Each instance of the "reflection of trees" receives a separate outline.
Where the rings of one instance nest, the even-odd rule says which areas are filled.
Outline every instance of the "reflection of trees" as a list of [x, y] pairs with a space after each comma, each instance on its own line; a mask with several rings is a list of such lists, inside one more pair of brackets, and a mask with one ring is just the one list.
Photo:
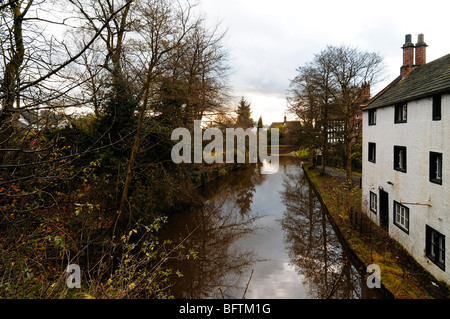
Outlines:
[[252, 203], [256, 185], [260, 184], [265, 180], [267, 176], [259, 173], [259, 168], [257, 165], [253, 165], [249, 168], [231, 172], [225, 180], [220, 180], [207, 186], [206, 195], [207, 198], [212, 197], [207, 194], [214, 190], [214, 196], [220, 196], [221, 193], [216, 190], [225, 190], [230, 197], [235, 203], [239, 207], [240, 213], [243, 217], [249, 211]]
[[[232, 173], [225, 179], [208, 186], [208, 191], [215, 191], [215, 197], [205, 196], [211, 199], [201, 208], [177, 215], [171, 225], [171, 236], [180, 236], [181, 240], [190, 234], [184, 243], [187, 252], [192, 249], [198, 254], [196, 260], [191, 257], [172, 266], [183, 274], [182, 278], [176, 279], [172, 291], [176, 298], [221, 298], [221, 292], [226, 297], [238, 297], [228, 295], [227, 291], [231, 291], [242, 284], [242, 276], [249, 275], [243, 273], [255, 260], [254, 256], [251, 251], [242, 251], [238, 249], [233, 249], [233, 241], [255, 230], [255, 221], [260, 217], [249, 211], [252, 202], [255, 186], [263, 181], [264, 177], [258, 174], [257, 169], [251, 168]], [[221, 285], [221, 290], [217, 289]]]
[[314, 298], [327, 298], [333, 291], [332, 298], [352, 299], [364, 297], [366, 289], [365, 282], [361, 286], [361, 279], [355, 268], [351, 264], [343, 251], [340, 243], [319, 202], [300, 169], [287, 171], [283, 183], [284, 189], [281, 193], [286, 209], [281, 223], [285, 233], [285, 242], [292, 263], [296, 265], [299, 273], [305, 276], [305, 286], [309, 287], [309, 294]]

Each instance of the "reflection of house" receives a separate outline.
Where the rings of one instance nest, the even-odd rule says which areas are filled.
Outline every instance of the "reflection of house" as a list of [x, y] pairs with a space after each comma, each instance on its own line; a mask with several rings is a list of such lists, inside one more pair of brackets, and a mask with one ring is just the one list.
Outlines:
[[287, 117], [285, 115], [284, 119], [284, 122], [272, 122], [272, 123], [269, 128], [270, 129], [282, 126], [284, 127], [284, 136], [282, 139], [282, 143], [291, 144], [296, 144], [300, 141], [298, 141], [301, 131], [301, 126], [300, 121], [287, 121]]
[[449, 198], [450, 166], [450, 145], [449, 141], [450, 131], [450, 54], [426, 64], [426, 45], [421, 34], [415, 46], [411, 41], [411, 35], [407, 35], [403, 50], [403, 65], [401, 69], [401, 75], [375, 96], [364, 110], [363, 131], [363, 164], [362, 195], [367, 214], [373, 220], [388, 231], [389, 235], [399, 242], [420, 264], [438, 279], [450, 283], [450, 254], [445, 253], [449, 246], [446, 242], [450, 235], [450, 202]]

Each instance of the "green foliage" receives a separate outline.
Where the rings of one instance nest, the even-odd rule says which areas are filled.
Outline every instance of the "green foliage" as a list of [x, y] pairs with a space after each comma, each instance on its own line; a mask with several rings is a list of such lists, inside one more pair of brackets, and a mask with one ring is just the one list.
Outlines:
[[[108, 89], [103, 98], [104, 102], [102, 106], [101, 111], [96, 128], [98, 136], [104, 136], [103, 142], [106, 143], [118, 141], [128, 136], [135, 129], [137, 120], [136, 114], [135, 114], [140, 102], [136, 87], [123, 75], [116, 75], [111, 78]], [[119, 155], [123, 153], [116, 149], [115, 153]]]
[[165, 287], [173, 270], [163, 266], [168, 259], [169, 255], [165, 250], [160, 248], [171, 244], [170, 240], [161, 243], [157, 235], [163, 224], [167, 223], [167, 217], [156, 217], [152, 223], [148, 224], [138, 221], [131, 230], [120, 236], [120, 240], [114, 243], [114, 250], [119, 249], [122, 253], [115, 257], [117, 266], [113, 273], [112, 272], [105, 283], [96, 283], [92, 285], [90, 295], [100, 294], [101, 298], [155, 298], [164, 299], [171, 298], [170, 292]]
[[309, 155], [310, 155], [310, 151], [308, 149], [302, 148], [295, 152], [295, 155], [301, 159], [308, 159]]

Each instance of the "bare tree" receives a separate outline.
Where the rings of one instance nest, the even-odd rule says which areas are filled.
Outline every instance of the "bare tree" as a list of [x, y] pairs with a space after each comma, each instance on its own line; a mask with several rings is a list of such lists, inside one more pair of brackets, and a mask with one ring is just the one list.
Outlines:
[[174, 2], [170, 0], [145, 1], [139, 9], [142, 14], [138, 27], [139, 34], [142, 38], [141, 46], [146, 49], [147, 54], [143, 54], [141, 58], [145, 63], [144, 74], [146, 75], [141, 95], [142, 100], [139, 110], [135, 134], [130, 157], [128, 161], [126, 174], [119, 209], [119, 214], [125, 212], [125, 207], [127, 204], [129, 188], [133, 178], [133, 170], [136, 164], [136, 159], [139, 152], [142, 138], [142, 130], [144, 126], [144, 120], [149, 108], [149, 103], [155, 96], [155, 83], [162, 74], [164, 67], [164, 62], [170, 57], [170, 53], [180, 46], [183, 40], [189, 32], [195, 28], [197, 24], [197, 20], [192, 21], [190, 15], [193, 8], [188, 2], [186, 7], [180, 6], [174, 8]]
[[366, 86], [376, 83], [380, 78], [382, 70], [382, 58], [379, 54], [371, 52], [364, 52], [352, 47], [342, 46], [339, 47], [329, 46], [322, 54], [328, 55], [331, 62], [331, 80], [328, 89], [343, 120], [343, 136], [346, 161], [345, 165], [348, 181], [352, 181], [352, 146], [356, 141], [356, 121], [354, 120], [357, 113], [361, 108], [361, 98], [365, 91]]
[[352, 176], [352, 146], [356, 141], [357, 134], [355, 116], [361, 108], [361, 99], [367, 86], [375, 83], [379, 80], [382, 69], [382, 59], [378, 53], [363, 52], [353, 47], [341, 46], [329, 46], [315, 56], [314, 60], [304, 67], [298, 69], [299, 74], [291, 83], [291, 88], [288, 95], [289, 109], [301, 119], [306, 132], [310, 133], [312, 143], [317, 143], [321, 145], [324, 157], [322, 164], [322, 173], [326, 162], [326, 153], [328, 149], [328, 140], [329, 124], [331, 119], [338, 119], [342, 124], [342, 137], [345, 153], [345, 166], [349, 182]]

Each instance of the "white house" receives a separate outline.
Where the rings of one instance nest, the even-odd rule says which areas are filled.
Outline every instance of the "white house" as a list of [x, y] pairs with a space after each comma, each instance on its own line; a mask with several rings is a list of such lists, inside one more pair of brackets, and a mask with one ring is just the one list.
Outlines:
[[399, 242], [420, 264], [438, 279], [450, 283], [450, 251], [448, 251], [450, 236], [450, 54], [426, 64], [426, 45], [421, 34], [416, 45], [411, 43], [411, 35], [407, 35], [403, 50], [403, 64], [400, 75], [369, 102], [364, 110], [363, 123], [363, 176], [362, 180], [363, 202], [367, 215], [378, 224], [388, 230], [389, 235]]

